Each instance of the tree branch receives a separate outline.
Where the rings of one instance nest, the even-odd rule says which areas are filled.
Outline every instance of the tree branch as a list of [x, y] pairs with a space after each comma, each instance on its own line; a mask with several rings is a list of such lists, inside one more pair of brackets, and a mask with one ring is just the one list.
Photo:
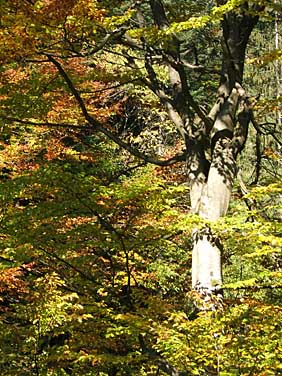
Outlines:
[[14, 122], [25, 125], [29, 125], [47, 127], [51, 127], [57, 128], [55, 127], [68, 128], [74, 130], [83, 130], [81, 129], [91, 130], [94, 128], [90, 126], [89, 127], [88, 123], [82, 125], [78, 125], [67, 123], [53, 123], [46, 121], [48, 122], [38, 122], [11, 117], [0, 115], [0, 118], [6, 121], [10, 122]]
[[89, 48], [87, 52], [79, 52], [72, 48], [72, 44], [66, 37], [65, 39], [69, 44], [71, 47], [69, 50], [76, 56], [83, 57], [87, 57], [93, 55], [98, 52], [104, 49], [108, 44], [112, 42], [116, 39], [120, 39], [126, 32], [128, 28], [123, 25], [121, 27], [117, 28], [111, 32], [110, 33], [106, 31], [105, 32], [106, 34], [104, 38], [94, 47], [89, 46]]
[[[169, 41], [167, 50], [161, 49], [163, 50], [158, 51], [161, 55], [164, 61], [168, 67], [170, 80], [173, 94], [173, 106], [183, 120], [183, 122], [186, 122], [187, 112], [187, 105], [195, 112], [204, 123], [206, 128], [210, 130], [211, 124], [210, 120], [202, 110], [191, 94], [187, 82], [187, 76], [184, 69], [184, 65], [181, 60], [180, 51], [180, 42], [175, 34]], [[162, 1], [158, 0], [150, 0], [150, 5], [155, 24], [161, 29], [166, 29], [169, 25], [169, 24]], [[181, 134], [185, 133], [185, 129], [181, 133]]]
[[232, 146], [234, 150], [234, 154], [237, 155], [244, 147], [248, 134], [249, 123], [254, 119], [253, 110], [254, 104], [255, 106], [256, 101], [249, 98], [244, 95], [244, 96], [241, 97], [241, 110], [238, 115], [238, 120], [239, 124], [240, 125], [235, 128], [234, 135], [232, 142]]
[[93, 282], [95, 281], [95, 283], [97, 282], [95, 278], [89, 275], [88, 275], [81, 270], [64, 259], [58, 256], [56, 253], [48, 251], [47, 249], [40, 246], [37, 246], [41, 251], [50, 257], [55, 259], [59, 262], [65, 265], [80, 275], [85, 279], [90, 281]]
[[54, 64], [62, 77], [65, 81], [68, 87], [75, 98], [78, 104], [85, 119], [95, 130], [99, 131], [120, 146], [129, 152], [133, 155], [139, 158], [144, 160], [145, 162], [150, 163], [161, 166], [168, 166], [180, 161], [185, 161], [185, 153], [171, 158], [167, 160], [159, 160], [149, 156], [147, 156], [123, 141], [121, 139], [106, 128], [96, 119], [90, 115], [79, 92], [78, 92], [70, 78], [60, 63], [49, 54], [47, 56], [50, 61]]
[[270, 290], [277, 289], [281, 289], [282, 287], [282, 285], [259, 285], [257, 286], [249, 286], [231, 287], [227, 287], [223, 286], [223, 289], [226, 290], [249, 290], [253, 292], [256, 291], [267, 289], [272, 289]]
[[189, 376], [188, 372], [186, 371], [180, 371], [173, 366], [167, 361], [155, 350], [147, 347], [144, 341], [143, 335], [139, 335], [139, 342], [143, 353], [156, 360], [158, 366], [162, 371], [171, 376]]
[[258, 134], [269, 135], [281, 146], [282, 146], [282, 141], [280, 141], [278, 137], [275, 134], [275, 130], [267, 129], [263, 126], [267, 125], [271, 125], [275, 126], [276, 124], [277, 123], [265, 122], [267, 123], [258, 124], [255, 119], [254, 116], [252, 116], [251, 121]]
[[[131, 154], [142, 160], [146, 163], [149, 163], [160, 166], [169, 166], [179, 162], [186, 161], [186, 153], [175, 155], [174, 157], [164, 160], [157, 159], [153, 157], [145, 155], [139, 151], [123, 141], [115, 135], [110, 131], [103, 127], [98, 123], [99, 125], [95, 127], [95, 130], [99, 131], [105, 135], [114, 142], [121, 147], [126, 150]], [[17, 118], [2, 116], [0, 114], [0, 118], [10, 122], [17, 122], [21, 124], [28, 125], [40, 126], [69, 128], [73, 130], [93, 130], [93, 126], [87, 124], [83, 125], [77, 125], [66, 123], [61, 123], [39, 122], [35, 122], [27, 120], [22, 120]]]
[[69, 88], [71, 92], [75, 98], [81, 110], [84, 117], [89, 123], [90, 124], [95, 126], [100, 124], [99, 123], [99, 122], [91, 116], [90, 115], [85, 105], [83, 100], [78, 91], [75, 87], [73, 83], [66, 72], [63, 68], [61, 64], [51, 55], [47, 53], [48, 60], [55, 66]]

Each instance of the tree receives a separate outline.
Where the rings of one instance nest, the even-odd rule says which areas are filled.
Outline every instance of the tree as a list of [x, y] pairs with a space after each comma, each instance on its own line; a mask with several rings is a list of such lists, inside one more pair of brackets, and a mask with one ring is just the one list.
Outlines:
[[[243, 80], [245, 55], [250, 35], [259, 18], [258, 14], [264, 10], [264, 6], [249, 2], [219, 1], [211, 8], [207, 9], [201, 5], [197, 6], [193, 1], [183, 5], [182, 11], [196, 10], [200, 16], [176, 23], [171, 22], [165, 4], [159, 0], [152, 0], [147, 3], [123, 3], [124, 15], [115, 15], [117, 3], [111, 2], [113, 12], [109, 11], [109, 3], [86, 1], [66, 1], [63, 7], [56, 2], [16, 3], [8, 2], [3, 5], [2, 52], [14, 47], [13, 52], [3, 56], [5, 62], [20, 61], [32, 71], [36, 65], [41, 69], [55, 67], [65, 88], [72, 94], [81, 113], [74, 110], [72, 115], [76, 123], [84, 121], [85, 127], [101, 132], [122, 147], [143, 160], [165, 166], [185, 159], [190, 187], [191, 211], [207, 221], [216, 221], [227, 213], [236, 170], [236, 158], [244, 147], [249, 125], [253, 118], [252, 110], [255, 101], [247, 96], [243, 87]], [[157, 97], [177, 129], [184, 145], [184, 153], [168, 160], [160, 160], [144, 155], [118, 137], [91, 112], [91, 95], [82, 94], [83, 72], [78, 70], [74, 78], [64, 62], [78, 59], [81, 63], [91, 65], [91, 60], [103, 55], [107, 51], [125, 61], [128, 69], [115, 80], [121, 82], [126, 80], [147, 86]], [[194, 231], [192, 278], [193, 288], [209, 293], [220, 290], [222, 285], [221, 268], [221, 254], [219, 240], [212, 234], [209, 225]], [[221, 69], [198, 62], [198, 47], [181, 36], [182, 32], [208, 25], [213, 22], [220, 23], [222, 31], [222, 47], [220, 59]], [[219, 84], [213, 105], [194, 93], [190, 78], [201, 79], [211, 76], [214, 82], [217, 75]], [[43, 110], [39, 119], [49, 126], [50, 114]], [[24, 123], [35, 117], [26, 111]], [[215, 28], [216, 38], [220, 34]]]
[[[276, 374], [281, 372], [281, 238], [278, 198], [282, 191], [277, 179], [261, 173], [259, 181], [265, 185], [252, 187], [244, 197], [236, 185], [228, 216], [208, 221], [212, 206], [201, 203], [210, 182], [216, 181], [228, 198], [235, 173], [237, 150], [244, 146], [238, 133], [249, 114], [258, 132], [262, 129], [252, 117], [252, 100], [244, 96], [243, 83], [235, 83], [243, 67], [237, 69], [227, 50], [222, 70], [233, 79], [233, 92], [229, 93], [229, 83], [221, 76], [220, 19], [225, 27], [225, 35], [229, 42], [244, 34], [243, 26], [228, 39], [228, 25], [248, 19], [255, 23], [257, 15], [255, 3], [231, 2], [212, 8], [213, 2], [179, 1], [179, 9], [172, 1], [158, 2], [131, 2], [73, 0], [49, 1], [11, 1], [1, 3], [1, 98], [0, 171], [1, 229], [0, 323], [2, 338], [0, 369], [2, 375], [42, 374], [53, 375], [80, 374], [94, 376], [139, 375]], [[190, 289], [191, 251], [201, 252], [203, 244], [208, 249], [224, 248], [222, 254], [225, 267], [225, 299], [217, 308], [200, 312], [195, 307], [195, 301], [203, 305], [202, 297]], [[182, 139], [169, 148], [150, 148], [150, 156], [139, 131], [146, 126], [152, 140], [157, 124], [164, 130], [176, 128], [175, 121]], [[190, 173], [190, 189], [195, 215], [191, 215], [186, 180], [180, 165]], [[193, 286], [203, 292], [219, 292], [210, 279], [203, 282], [210, 287]], [[267, 163], [281, 163], [280, 155], [269, 150]], [[246, 150], [253, 159], [254, 146], [252, 138]], [[231, 130], [235, 117], [239, 118], [233, 136]], [[220, 162], [229, 158], [230, 164], [221, 169]], [[182, 147], [185, 151], [173, 158], [172, 150], [180, 151]], [[217, 98], [218, 81], [224, 93]], [[173, 121], [169, 122], [163, 115], [167, 110]], [[193, 188], [202, 185], [203, 195]], [[158, 167], [145, 166], [148, 162], [155, 163]], [[256, 94], [258, 86], [253, 85], [252, 94]], [[238, 116], [230, 117], [232, 107]], [[224, 129], [212, 131], [215, 124]]]

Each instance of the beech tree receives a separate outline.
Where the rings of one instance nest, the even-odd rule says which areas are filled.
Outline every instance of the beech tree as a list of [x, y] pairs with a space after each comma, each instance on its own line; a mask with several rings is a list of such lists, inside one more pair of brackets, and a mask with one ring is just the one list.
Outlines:
[[[101, 132], [122, 147], [145, 162], [165, 166], [181, 161], [186, 164], [186, 173], [190, 188], [191, 212], [199, 216], [208, 223], [216, 221], [227, 213], [233, 185], [237, 170], [236, 159], [244, 147], [250, 122], [254, 122], [253, 114], [254, 98], [250, 98], [244, 88], [243, 78], [246, 50], [250, 36], [265, 6], [263, 1], [222, 1], [210, 2], [205, 6], [196, 2], [178, 3], [184, 15], [175, 22], [171, 15], [174, 7], [169, 3], [159, 0], [151, 0], [146, 2], [132, 1], [122, 2], [120, 9], [117, 2], [75, 1], [65, 1], [63, 7], [56, 2], [39, 2], [7, 3], [3, 18], [7, 30], [19, 36], [14, 42], [14, 51], [2, 56], [3, 62], [16, 61], [33, 66], [54, 66], [66, 88], [73, 96], [80, 111], [76, 116], [75, 124], [80, 123], [86, 129]], [[91, 99], [84, 95], [68, 66], [68, 61], [77, 58], [89, 65], [94, 60], [103, 58], [105, 53], [113, 54], [127, 66], [127, 79], [132, 83], [144, 86], [153, 92], [168, 115], [183, 142], [183, 153], [168, 159], [160, 159], [140, 152], [125, 141], [91, 112]], [[192, 287], [206, 294], [220, 291], [222, 284], [221, 248], [220, 241], [212, 232], [209, 225], [193, 230]], [[196, 40], [189, 40], [189, 30], [196, 30], [216, 23], [215, 39], [221, 38], [221, 49], [214, 63], [199, 60], [199, 47]], [[207, 78], [218, 82], [217, 92], [207, 91], [206, 98], [198, 98], [193, 91], [193, 80], [204, 85]], [[5, 115], [6, 120], [30, 123], [36, 118], [38, 124], [53, 125], [47, 115], [39, 117], [25, 115], [21, 119]], [[112, 75], [108, 81], [124, 84], [126, 75]], [[2, 44], [2, 51], [12, 43], [8, 35], [1, 34], [5, 40]]]
[[[125, 33], [121, 42], [133, 49], [138, 48], [143, 52], [145, 66], [147, 73], [146, 85], [159, 97], [162, 104], [166, 108], [170, 118], [177, 128], [185, 146], [185, 156], [190, 190], [191, 208], [192, 212], [209, 221], [215, 221], [227, 213], [234, 179], [236, 175], [236, 157], [243, 148], [247, 137], [249, 123], [252, 119], [252, 113], [253, 101], [249, 99], [243, 87], [243, 78], [246, 47], [251, 33], [258, 20], [257, 13], [264, 9], [255, 4], [242, 2], [239, 6], [221, 15], [222, 38], [221, 67], [219, 74], [219, 84], [215, 102], [206, 114], [203, 110], [202, 103], [198, 103], [189, 90], [189, 70], [205, 72], [216, 68], [198, 64], [196, 56], [194, 64], [188, 63], [182, 51], [182, 42], [174, 31], [170, 31], [164, 47], [162, 47], [163, 42], [153, 45], [144, 38], [141, 44], [128, 38]], [[222, 284], [221, 267], [221, 254], [219, 240], [214, 237], [207, 225], [199, 230], [195, 230], [192, 263], [192, 287], [209, 293], [219, 290]], [[156, 28], [165, 33], [170, 26], [164, 5], [160, 0], [150, 2], [151, 17]], [[160, 81], [154, 67], [156, 61], [166, 66], [169, 79], [167, 85]], [[218, 9], [214, 13], [225, 11], [225, 5], [232, 6], [232, 2], [217, 2]], [[139, 6], [137, 11], [141, 24], [144, 20]], [[197, 55], [197, 46], [193, 46], [192, 50]]]
[[[108, 376], [135, 375], [260, 375], [281, 373], [281, 259], [282, 237], [281, 206], [278, 201], [282, 194], [278, 168], [281, 163], [281, 153], [268, 142], [271, 125], [258, 125], [253, 114], [257, 91], [261, 89], [250, 69], [260, 74], [259, 66], [281, 55], [281, 51], [271, 52], [267, 41], [263, 57], [253, 38], [266, 32], [265, 23], [255, 28], [259, 16], [271, 18], [279, 16], [280, 6], [275, 2], [231, 0], [226, 2], [182, 0], [145, 1], [45, 0], [0, 0], [0, 203], [0, 325], [2, 336], [0, 354], [0, 374], [10, 376], [27, 374]], [[234, 182], [241, 159], [255, 183], [245, 195]], [[262, 100], [255, 107], [256, 114], [275, 119], [279, 102], [276, 91], [274, 101]], [[156, 135], [168, 140], [169, 145], [153, 146]], [[221, 286], [226, 298], [216, 305]], [[279, 145], [280, 137], [278, 126], [272, 136]], [[223, 262], [225, 280], [222, 286], [221, 273]], [[190, 276], [193, 249], [193, 281]], [[256, 132], [259, 136], [255, 146], [253, 139]]]

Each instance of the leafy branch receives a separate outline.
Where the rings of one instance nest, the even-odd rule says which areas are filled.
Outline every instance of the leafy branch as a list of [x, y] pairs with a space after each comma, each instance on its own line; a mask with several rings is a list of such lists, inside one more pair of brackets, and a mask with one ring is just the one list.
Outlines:
[[74, 85], [72, 81], [58, 60], [56, 60], [52, 55], [46, 54], [50, 62], [55, 65], [55, 66], [67, 85], [69, 89], [75, 98], [78, 104], [85, 119], [90, 126], [90, 128], [98, 131], [102, 133], [110, 139], [133, 155], [143, 160], [147, 163], [150, 163], [161, 166], [169, 166], [176, 163], [181, 161], [185, 161], [186, 157], [186, 153], [180, 154], [166, 160], [160, 160], [144, 154], [130, 145], [123, 141], [117, 136], [109, 130], [103, 126], [99, 121], [89, 114], [84, 102], [79, 92]]

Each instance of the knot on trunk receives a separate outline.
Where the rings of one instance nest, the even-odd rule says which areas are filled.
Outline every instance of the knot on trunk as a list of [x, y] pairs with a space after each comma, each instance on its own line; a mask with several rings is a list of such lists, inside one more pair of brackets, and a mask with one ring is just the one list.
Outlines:
[[213, 233], [210, 227], [211, 226], [205, 225], [204, 227], [193, 232], [193, 241], [196, 242], [197, 242], [204, 239], [208, 241], [210, 243], [218, 248], [222, 248], [220, 240], [218, 236]]
[[193, 294], [193, 298], [194, 304], [198, 312], [199, 311], [206, 312], [210, 311], [214, 311], [215, 312], [223, 309], [223, 296], [222, 289], [219, 287], [212, 290], [209, 289], [199, 285], [198, 285], [196, 286], [195, 287], [195, 291]]

